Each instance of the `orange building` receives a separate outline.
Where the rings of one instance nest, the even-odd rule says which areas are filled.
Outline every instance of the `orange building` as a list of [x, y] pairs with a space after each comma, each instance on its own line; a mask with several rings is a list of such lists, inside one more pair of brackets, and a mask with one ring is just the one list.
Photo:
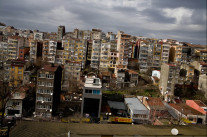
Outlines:
[[29, 55], [30, 48], [28, 47], [20, 47], [19, 50], [19, 57], [17, 57], [21, 60], [24, 60], [28, 57], [26, 56], [30, 56]]

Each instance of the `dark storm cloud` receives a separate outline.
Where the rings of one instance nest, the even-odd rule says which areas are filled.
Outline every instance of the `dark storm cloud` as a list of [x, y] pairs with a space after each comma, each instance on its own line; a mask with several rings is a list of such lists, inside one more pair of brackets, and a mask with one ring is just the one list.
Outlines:
[[194, 24], [205, 25], [206, 23], [206, 8], [205, 10], [203, 9], [199, 9], [194, 11], [193, 12], [191, 19], [192, 17], [192, 23]]
[[170, 8], [174, 8], [183, 7], [193, 9], [206, 9], [206, 0], [152, 0], [152, 5], [156, 7], [163, 8], [165, 7]]
[[0, 0], [0, 21], [17, 28], [34, 29], [38, 29], [42, 31], [57, 31], [57, 25], [66, 25], [66, 31], [71, 31], [75, 28], [85, 29], [100, 28], [105, 32], [110, 31], [117, 32], [118, 30], [122, 30], [129, 34], [134, 35], [159, 38], [165, 37], [174, 38], [183, 41], [187, 41], [204, 44], [206, 43], [206, 0], [151, 0], [152, 4], [147, 0], [129, 0], [131, 1], [123, 0], [77, 0], [36, 0], [32, 1], [26, 0]]
[[167, 17], [163, 15], [161, 10], [159, 9], [160, 10], [156, 9], [147, 9], [143, 11], [140, 13], [146, 16], [150, 17], [150, 20], [155, 22], [166, 23], [174, 23], [176, 21], [175, 18]]

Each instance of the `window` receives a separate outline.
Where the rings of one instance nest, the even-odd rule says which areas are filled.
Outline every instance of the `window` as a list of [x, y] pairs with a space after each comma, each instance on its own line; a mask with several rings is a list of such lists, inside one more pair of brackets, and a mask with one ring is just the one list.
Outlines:
[[43, 97], [39, 96], [37, 98], [38, 101], [43, 101]]
[[13, 106], [19, 106], [20, 104], [20, 102], [13, 102]]
[[19, 97], [20, 95], [20, 93], [14, 93], [14, 97]]
[[45, 77], [45, 74], [41, 73], [40, 72], [39, 77], [43, 77], [41, 78]]
[[22, 69], [22, 67], [18, 67], [18, 69]]
[[99, 95], [100, 94], [100, 90], [93, 90], [93, 94], [98, 94]]
[[47, 85], [49, 87], [53, 87], [53, 84], [50, 82], [48, 82]]
[[54, 77], [54, 75], [52, 74], [46, 74], [46, 78], [51, 79], [55, 78]]
[[85, 93], [92, 93], [92, 90], [86, 89], [85, 88]]

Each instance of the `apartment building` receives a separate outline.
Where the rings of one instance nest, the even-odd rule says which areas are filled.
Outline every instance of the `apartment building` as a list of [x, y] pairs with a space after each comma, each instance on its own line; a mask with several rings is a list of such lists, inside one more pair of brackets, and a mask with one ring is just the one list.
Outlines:
[[43, 62], [44, 61], [48, 61], [49, 49], [49, 40], [43, 40], [43, 44], [42, 57]]
[[177, 43], [171, 44], [169, 58], [169, 62], [171, 63], [175, 63], [180, 64], [181, 63], [182, 53], [182, 44], [179, 43], [179, 42], [175, 42]]
[[55, 63], [55, 60], [57, 52], [57, 48], [61, 47], [62, 45], [62, 43], [58, 41], [49, 41], [49, 45], [47, 46], [49, 46], [48, 51], [48, 62], [51, 63]]
[[180, 69], [182, 69], [186, 70], [187, 73], [186, 74], [185, 82], [186, 81], [189, 83], [193, 81], [195, 67], [193, 65], [189, 64], [182, 64], [180, 67]]
[[23, 78], [24, 72], [27, 67], [26, 62], [23, 60], [15, 59], [17, 60], [13, 60], [11, 61], [10, 72], [9, 78], [10, 84], [10, 86], [12, 86], [16, 87], [21, 85], [23, 81]]
[[110, 43], [110, 47], [109, 62], [109, 68], [113, 70], [115, 69], [116, 65], [118, 65], [118, 61], [119, 53], [117, 50], [117, 41], [115, 40], [111, 40]]
[[200, 57], [200, 61], [203, 62], [207, 63], [207, 50], [200, 50], [200, 55], [199, 53]]
[[34, 35], [33, 39], [36, 40], [43, 40], [44, 38], [44, 33], [42, 32], [35, 32], [33, 33]]
[[167, 101], [171, 101], [173, 96], [174, 96], [174, 88], [176, 83], [180, 81], [177, 80], [183, 80], [179, 78], [179, 74], [180, 70], [179, 67], [173, 64], [162, 64], [161, 67], [161, 71], [160, 82], [159, 87], [162, 95], [164, 96], [166, 102]]
[[[169, 43], [165, 42], [163, 42], [162, 45], [161, 61], [161, 63], [168, 63], [169, 59], [170, 45]], [[179, 56], [181, 59], [181, 52], [178, 53], [176, 53], [178, 59]]]
[[91, 54], [92, 52], [91, 57], [91, 65], [90, 63], [91, 68], [99, 69], [100, 62], [100, 58], [101, 46], [101, 40], [97, 39], [94, 39], [92, 45], [92, 50]]
[[110, 42], [108, 42], [104, 40], [103, 39], [101, 45], [100, 60], [100, 66], [99, 67], [100, 71], [107, 71], [109, 66], [109, 62], [110, 52]]
[[92, 46], [92, 42], [93, 44], [92, 40], [88, 40], [87, 42], [87, 46], [86, 59], [86, 65], [90, 64], [91, 62]]
[[68, 91], [70, 86], [69, 84], [72, 83], [72, 84], [76, 83], [78, 86], [78, 83], [80, 80], [82, 64], [81, 62], [70, 61], [66, 61], [64, 65], [63, 77], [63, 81], [62, 88], [64, 91]]
[[76, 28], [75, 30], [74, 28], [73, 35], [72, 37], [77, 39], [81, 39], [90, 40], [91, 38], [91, 31], [89, 30], [80, 30]]
[[3, 66], [3, 70], [1, 73], [0, 71], [1, 75], [1, 77], [5, 80], [3, 81], [9, 82], [10, 78], [10, 72], [11, 64], [11, 60], [7, 60], [4, 64]]
[[11, 94], [11, 98], [7, 101], [6, 105], [5, 114], [11, 116], [22, 117], [23, 101], [23, 100], [26, 96], [26, 91], [29, 89], [27, 88], [22, 86], [20, 87], [16, 89], [15, 88], [15, 92]]
[[87, 42], [88, 41], [81, 39], [77, 39], [71, 38], [67, 40], [63, 40], [62, 42], [63, 42], [64, 53], [63, 55], [64, 57], [64, 62], [63, 60], [64, 64], [67, 60], [70, 61], [81, 62], [82, 64], [82, 68], [86, 67], [85, 66], [86, 60]]
[[143, 40], [139, 41], [139, 58], [138, 56], [139, 60], [139, 66], [140, 72], [146, 72], [149, 68], [150, 66], [151, 68], [150, 63], [151, 60], [149, 60], [153, 57], [151, 55], [152, 53], [152, 49], [149, 42], [148, 41], [144, 41]]
[[30, 39], [29, 41], [30, 53], [30, 61], [34, 63], [40, 58], [41, 60], [42, 58], [42, 50], [43, 46], [42, 42], [41, 42], [37, 40]]
[[130, 44], [129, 49], [129, 58], [136, 59], [138, 59], [138, 46], [137, 42], [130, 42], [129, 46]]
[[57, 39], [55, 40], [62, 40], [65, 33], [65, 26], [58, 26], [58, 28]]
[[19, 48], [23, 46], [24, 44], [24, 39], [22, 37], [16, 36], [11, 36], [9, 37], [8, 38], [8, 56], [7, 54], [9, 60], [10, 59], [17, 59], [17, 58], [19, 54]]
[[92, 29], [91, 36], [91, 40], [101, 40], [102, 38], [102, 30], [98, 29]]
[[116, 40], [116, 34], [115, 34], [112, 32], [107, 32], [106, 34], [106, 38], [110, 40], [108, 41], [112, 41]]
[[35, 116], [35, 117], [46, 118], [51, 118], [51, 117], [56, 115], [57, 113], [57, 105], [59, 104], [60, 98], [61, 87], [62, 73], [62, 67], [57, 65], [52, 64], [50, 65], [45, 65], [38, 71], [37, 80], [36, 97]]
[[6, 42], [0, 42], [0, 62], [5, 63], [7, 61], [8, 57], [8, 43]]
[[60, 65], [64, 63], [64, 55], [63, 57], [64, 49], [61, 47], [57, 47], [55, 59], [55, 63]]
[[129, 43], [131, 36], [127, 34], [126, 34], [122, 31], [118, 31], [117, 36], [117, 49], [119, 53], [118, 64], [123, 65], [124, 68], [127, 68], [129, 55]]
[[25, 46], [19, 48], [19, 54], [18, 58], [21, 60], [29, 60], [29, 54], [30, 48], [28, 47], [23, 47]]
[[100, 118], [101, 107], [102, 99], [102, 85], [100, 79], [95, 77], [87, 77], [84, 85], [82, 99], [81, 116], [84, 117]]
[[156, 41], [155, 40], [153, 47], [153, 56], [152, 63], [152, 67], [157, 68], [159, 68], [161, 64], [161, 51], [162, 53], [161, 49], [162, 47], [161, 43], [160, 43]]

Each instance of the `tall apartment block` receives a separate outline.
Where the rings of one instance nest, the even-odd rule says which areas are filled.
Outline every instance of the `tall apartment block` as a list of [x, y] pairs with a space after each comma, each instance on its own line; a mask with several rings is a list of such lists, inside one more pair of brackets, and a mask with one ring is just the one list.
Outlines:
[[35, 113], [36, 117], [40, 117], [51, 118], [51, 116], [55, 116], [57, 111], [57, 105], [59, 104], [60, 98], [61, 86], [62, 72], [62, 68], [63, 67], [52, 64], [50, 65], [46, 65], [41, 68], [38, 72], [37, 80], [36, 97], [36, 102]]
[[8, 43], [6, 42], [0, 42], [0, 63], [5, 63], [7, 61], [8, 57]]
[[92, 42], [93, 44], [92, 40], [88, 40], [87, 42], [87, 46], [86, 59], [86, 65], [89, 65], [91, 62], [92, 48]]
[[78, 84], [80, 80], [81, 73], [81, 69], [82, 63], [80, 62], [70, 61], [66, 61], [64, 65], [63, 76], [62, 90], [67, 91], [68, 91], [71, 83], [74, 84]]
[[43, 40], [43, 44], [42, 57], [43, 61], [48, 61], [49, 49], [49, 40]]
[[85, 82], [83, 90], [82, 100], [81, 115], [83, 117], [88, 116], [98, 118], [100, 117], [101, 106], [102, 98], [102, 86], [101, 82], [99, 78], [89, 77], [87, 77]]
[[126, 68], [127, 68], [129, 55], [129, 43], [131, 36], [127, 34], [126, 34], [122, 31], [118, 31], [117, 36], [117, 49], [119, 52], [118, 64], [121, 65], [125, 66], [123, 67]]
[[109, 66], [109, 62], [110, 50], [110, 42], [108, 42], [104, 40], [103, 39], [101, 45], [100, 60], [100, 68], [99, 66], [100, 71], [107, 71]]
[[65, 33], [65, 26], [59, 26], [58, 29], [57, 39], [60, 40], [62, 40]]
[[159, 86], [161, 93], [164, 97], [166, 101], [171, 101], [171, 100], [174, 95], [174, 89], [175, 85], [179, 78], [179, 70], [177, 66], [173, 64], [167, 64], [163, 63], [161, 66], [161, 71], [160, 82]]
[[110, 46], [109, 61], [109, 68], [114, 70], [116, 66], [117, 64], [118, 66], [118, 62], [119, 52], [117, 50], [117, 43], [114, 39], [113, 41], [110, 41]]
[[64, 57], [63, 55], [64, 51], [64, 47], [63, 49], [62, 45], [58, 45], [56, 52], [55, 61], [55, 63], [60, 65], [64, 63]]
[[70, 61], [81, 62], [82, 68], [86, 67], [85, 66], [86, 60], [87, 42], [87, 41], [82, 39], [78, 39], [70, 38], [71, 39], [63, 40], [62, 43], [63, 44], [62, 47], [64, 48], [64, 52], [63, 57], [64, 55], [64, 62], [63, 60], [64, 64], [66, 61]]
[[141, 72], [145, 72], [151, 67], [149, 61], [151, 61], [152, 55], [152, 49], [149, 42], [147, 41], [140, 40], [139, 43], [139, 58], [138, 56], [139, 60], [139, 67]]
[[19, 48], [23, 46], [24, 42], [24, 39], [22, 37], [16, 36], [12, 36], [8, 37], [8, 59], [17, 59], [18, 57], [19, 52]]
[[91, 65], [90, 63], [91, 68], [99, 69], [100, 62], [100, 58], [101, 44], [101, 40], [97, 39], [98, 40], [94, 39], [92, 45], [91, 60]]
[[34, 63], [39, 59], [42, 60], [42, 46], [43, 46], [42, 42], [36, 40], [30, 39], [32, 40], [29, 40], [30, 54], [30, 61]]
[[181, 44], [178, 42], [171, 44], [169, 58], [169, 62], [172, 63], [180, 64], [181, 63], [182, 53], [182, 44]]
[[23, 60], [15, 59], [17, 60], [12, 60], [11, 63], [10, 72], [9, 76], [10, 86], [12, 86], [17, 87], [21, 85], [23, 81], [23, 78], [24, 72], [26, 68], [26, 62]]
[[161, 63], [168, 63], [169, 59], [169, 58], [170, 44], [166, 42], [163, 42], [162, 44], [162, 48], [161, 59]]
[[49, 41], [48, 56], [48, 62], [51, 63], [55, 63], [56, 56], [57, 52], [57, 48], [62, 46], [62, 43], [58, 41]]

